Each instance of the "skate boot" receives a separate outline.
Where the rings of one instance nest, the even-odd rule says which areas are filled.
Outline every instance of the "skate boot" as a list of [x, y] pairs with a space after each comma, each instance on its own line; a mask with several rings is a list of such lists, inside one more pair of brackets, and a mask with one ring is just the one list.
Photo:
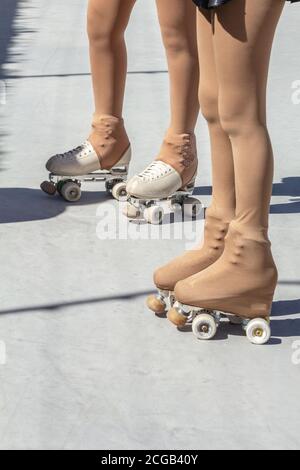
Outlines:
[[270, 315], [273, 297], [277, 282], [277, 272], [271, 252], [270, 244], [265, 231], [252, 230], [234, 222], [230, 226], [228, 235], [225, 240], [225, 248], [223, 254], [218, 261], [203, 271], [177, 283], [175, 290], [175, 294], [177, 302], [169, 312], [168, 319], [178, 326], [184, 325], [189, 317], [193, 317], [193, 331], [197, 338], [207, 340], [214, 337], [222, 317], [226, 316], [230, 318], [240, 319], [249, 340], [254, 344], [264, 344], [268, 342], [271, 336], [270, 323]]
[[185, 215], [196, 216], [202, 211], [202, 205], [198, 199], [190, 197], [194, 189], [198, 165], [196, 145], [196, 139], [194, 134], [174, 134], [169, 131], [166, 136], [159, 155], [156, 160], [152, 163], [140, 174], [133, 177], [127, 184], [128, 202], [124, 212], [127, 217], [134, 219], [143, 217], [148, 223], [157, 224], [161, 223], [164, 215], [163, 202], [169, 203], [171, 209], [184, 208]]
[[[157, 315], [163, 315], [171, 308], [175, 302], [174, 290], [177, 283], [205, 269], [217, 261], [223, 253], [224, 249], [224, 243], [225, 237], [228, 231], [229, 223], [231, 219], [227, 220], [216, 216], [213, 210], [210, 208], [206, 210], [206, 216], [203, 241], [202, 246], [197, 247], [193, 250], [185, 252], [184, 254], [176, 258], [166, 265], [158, 269], [154, 275], [154, 282], [158, 290], [158, 294], [148, 297], [147, 302], [148, 307]], [[183, 317], [185, 323], [187, 318]]]
[[126, 183], [129, 165], [131, 158], [131, 148], [128, 137], [125, 130], [123, 120], [112, 116], [94, 116], [92, 127], [92, 132], [88, 140], [78, 147], [65, 153], [56, 155], [49, 159], [46, 165], [47, 170], [50, 172], [49, 181], [42, 183], [41, 189], [49, 195], [54, 195], [57, 191], [67, 202], [75, 202], [79, 200], [81, 196], [81, 184], [84, 182], [94, 182], [105, 181], [107, 193], [112, 193], [113, 197], [118, 200], [122, 197], [126, 197]]

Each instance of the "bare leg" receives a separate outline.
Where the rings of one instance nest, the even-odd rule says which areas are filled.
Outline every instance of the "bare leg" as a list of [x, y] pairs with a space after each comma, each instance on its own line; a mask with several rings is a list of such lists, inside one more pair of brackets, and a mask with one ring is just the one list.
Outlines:
[[192, 2], [183, 0], [156, 0], [163, 41], [166, 50], [170, 79], [171, 117], [170, 129], [176, 134], [189, 133], [194, 132], [199, 110], [199, 106], [197, 100], [199, 72], [197, 52], [196, 33], [196, 9]]
[[194, 131], [199, 111], [198, 92], [199, 70], [197, 52], [196, 29], [196, 8], [192, 1], [182, 0], [156, 0], [160, 24], [168, 61], [170, 80], [171, 122], [157, 159], [142, 175], [137, 175], [130, 180], [127, 186], [128, 194], [139, 199], [166, 198], [178, 190], [193, 186], [195, 179], [198, 165], [196, 143]]
[[121, 119], [122, 114], [127, 67], [127, 55], [124, 35], [135, 0], [93, 0], [89, 0], [88, 9], [88, 33], [90, 44], [90, 54], [95, 102], [95, 113], [98, 115], [112, 115]]
[[88, 6], [87, 25], [90, 47], [90, 57], [94, 92], [95, 108], [92, 124], [92, 130], [88, 140], [81, 146], [64, 154], [54, 156], [48, 161], [46, 166], [49, 171], [58, 175], [82, 175], [99, 170], [108, 170], [118, 164], [128, 167], [131, 156], [130, 143], [124, 127], [122, 115], [127, 69], [127, 56], [124, 35], [135, 0], [89, 0]]

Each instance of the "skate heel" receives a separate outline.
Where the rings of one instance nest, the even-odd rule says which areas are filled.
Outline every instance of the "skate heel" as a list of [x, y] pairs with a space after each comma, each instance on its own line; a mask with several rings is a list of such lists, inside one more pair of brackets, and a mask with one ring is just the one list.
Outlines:
[[114, 165], [111, 171], [114, 172], [118, 170], [119, 169], [124, 169], [126, 170], [126, 174], [127, 176], [129, 167], [132, 157], [132, 149], [130, 144], [129, 146], [118, 162], [118, 163]]
[[188, 193], [189, 195], [193, 195], [196, 183], [196, 181], [197, 173], [196, 173], [190, 182], [184, 186], [181, 190], [182, 191]]

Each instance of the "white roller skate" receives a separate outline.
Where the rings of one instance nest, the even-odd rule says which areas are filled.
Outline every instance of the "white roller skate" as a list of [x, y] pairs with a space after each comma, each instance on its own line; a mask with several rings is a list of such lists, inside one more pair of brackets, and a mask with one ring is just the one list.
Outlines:
[[176, 301], [168, 313], [168, 319], [175, 325], [180, 328], [184, 327], [187, 324], [191, 322], [193, 334], [200, 340], [210, 340], [215, 337], [222, 319], [223, 318], [228, 318], [229, 322], [234, 325], [241, 325], [244, 330], [249, 341], [255, 345], [263, 345], [269, 342], [271, 335], [270, 318], [260, 318], [248, 319], [240, 317], [236, 315], [215, 310], [197, 308], [190, 306], [184, 305]]
[[69, 202], [76, 202], [80, 200], [82, 183], [89, 182], [105, 182], [106, 191], [110, 194], [117, 200], [126, 197], [126, 184], [129, 166], [131, 158], [131, 147], [123, 125], [123, 120], [109, 116], [104, 116], [100, 117], [95, 117], [93, 123], [93, 131], [89, 139], [79, 146], [74, 149], [62, 154], [58, 154], [50, 158], [46, 165], [46, 167], [49, 172], [49, 180], [42, 183], [40, 188], [46, 193], [52, 196], [57, 193]]
[[159, 224], [163, 221], [164, 213], [164, 207], [167, 206], [173, 211], [180, 209], [184, 212], [185, 216], [196, 217], [202, 210], [202, 204], [198, 199], [191, 197], [193, 193], [195, 184], [197, 169], [197, 156], [195, 135], [186, 134], [177, 135], [169, 132], [164, 140], [159, 157], [152, 163], [141, 173], [135, 176], [128, 182], [127, 187], [128, 198], [124, 213], [129, 219], [143, 219], [147, 222], [153, 224]]

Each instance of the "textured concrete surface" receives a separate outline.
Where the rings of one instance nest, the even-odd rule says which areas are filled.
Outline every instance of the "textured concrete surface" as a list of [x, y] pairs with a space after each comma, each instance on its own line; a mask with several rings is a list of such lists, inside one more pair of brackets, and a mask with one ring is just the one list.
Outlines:
[[[271, 235], [280, 275], [273, 311], [273, 336], [269, 345], [261, 348], [250, 346], [238, 327], [223, 326], [214, 342], [198, 343], [190, 332], [178, 332], [163, 320], [152, 317], [144, 306], [145, 294], [152, 289], [152, 272], [155, 267], [182, 251], [190, 238], [201, 236], [203, 223], [184, 225], [185, 239], [179, 240], [183, 228], [177, 223], [164, 225], [164, 241], [156, 227], [149, 240], [149, 227], [132, 225], [129, 240], [105, 239], [104, 221], [108, 220], [108, 236], [115, 239], [114, 231], [127, 229], [117, 211], [117, 205], [106, 198], [102, 188], [90, 187], [79, 204], [71, 206], [58, 199], [49, 199], [39, 191], [39, 183], [45, 178], [44, 163], [49, 155], [73, 147], [86, 137], [93, 108], [85, 31], [85, 1], [5, 0], [2, 4], [0, 46], [2, 89], [7, 88], [0, 109], [0, 257], [1, 306], [0, 310], [0, 449], [198, 449], [299, 448], [300, 326], [300, 223], [300, 173], [299, 162], [300, 140], [300, 107], [296, 81], [300, 80], [299, 45], [300, 8], [287, 6], [280, 26], [272, 61], [269, 98], [270, 126], [276, 157], [276, 176], [271, 213]], [[143, 168], [156, 154], [168, 121], [168, 79], [153, 0], [140, 0], [137, 4], [128, 35], [130, 58], [125, 114], [134, 149], [132, 173]], [[208, 138], [204, 123], [200, 118], [198, 133], [201, 162], [197, 192], [205, 203], [209, 202], [210, 171]]]

